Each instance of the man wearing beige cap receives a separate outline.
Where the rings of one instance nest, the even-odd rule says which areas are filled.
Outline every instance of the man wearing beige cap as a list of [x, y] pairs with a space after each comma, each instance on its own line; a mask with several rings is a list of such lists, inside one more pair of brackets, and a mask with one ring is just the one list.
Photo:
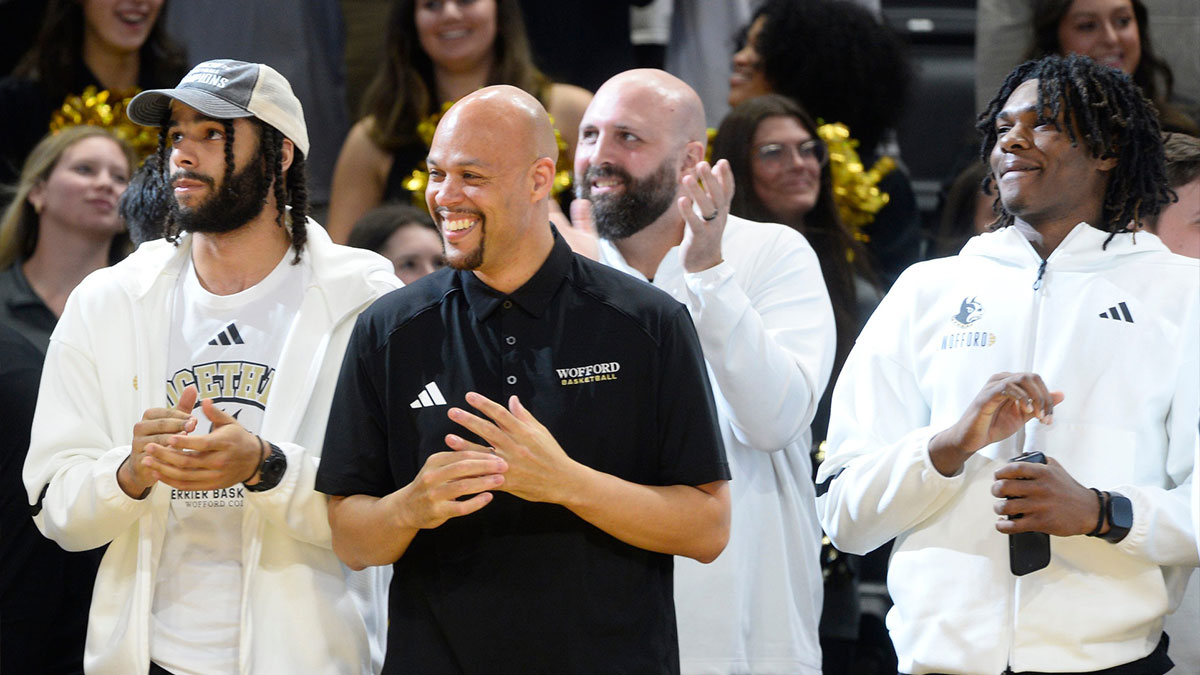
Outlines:
[[128, 106], [130, 119], [161, 128], [159, 156], [175, 200], [160, 233], [122, 263], [89, 276], [69, 299], [47, 355], [24, 479], [40, 530], [65, 548], [78, 551], [106, 545], [91, 607], [85, 657], [88, 673], [372, 673], [382, 662], [384, 571], [351, 572], [332, 553], [325, 497], [313, 489], [327, 416], [346, 342], [359, 311], [397, 284], [389, 262], [374, 254], [333, 245], [320, 227], [308, 219], [303, 160], [310, 146], [301, 107], [284, 77], [266, 65], [219, 59], [199, 64], [173, 89], [142, 92]]

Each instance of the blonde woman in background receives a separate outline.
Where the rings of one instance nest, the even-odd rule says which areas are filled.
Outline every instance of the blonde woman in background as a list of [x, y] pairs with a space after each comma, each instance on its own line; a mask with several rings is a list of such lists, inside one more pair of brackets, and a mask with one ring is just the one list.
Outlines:
[[89, 273], [119, 261], [131, 250], [130, 241], [116, 206], [127, 185], [136, 161], [131, 148], [103, 128], [78, 125], [44, 138], [33, 149], [23, 167], [13, 198], [0, 222], [0, 322], [17, 329], [44, 354], [48, 346], [49, 337], [72, 289]]

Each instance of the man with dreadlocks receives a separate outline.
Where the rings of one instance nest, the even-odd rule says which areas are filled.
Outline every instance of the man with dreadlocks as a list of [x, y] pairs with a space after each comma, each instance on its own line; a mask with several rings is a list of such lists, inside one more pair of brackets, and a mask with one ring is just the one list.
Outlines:
[[[818, 475], [818, 512], [837, 548], [863, 554], [895, 538], [888, 583], [894, 604], [887, 621], [904, 673], [1165, 673], [1171, 666], [1161, 620], [1178, 604], [1186, 571], [1199, 563], [1189, 508], [1200, 400], [1200, 271], [1196, 262], [1174, 255], [1152, 234], [1130, 231], [1167, 201], [1161, 140], [1154, 110], [1126, 75], [1079, 56], [1027, 62], [1014, 70], [980, 119], [982, 154], [999, 194], [996, 230], [973, 238], [958, 256], [921, 263], [905, 272], [879, 306], [850, 355], [834, 392], [828, 455]], [[1048, 558], [1021, 555], [1029, 539], [1048, 544]], [[1012, 459], [1039, 450], [1045, 463]]]
[[337, 246], [307, 217], [304, 162], [310, 145], [301, 107], [286, 79], [266, 65], [219, 59], [199, 64], [173, 89], [142, 92], [128, 106], [131, 119], [160, 127], [159, 180], [173, 189], [174, 202], [157, 241], [148, 242], [123, 262], [87, 278], [72, 294], [51, 341], [23, 477], [42, 532], [70, 551], [108, 546], [97, 577], [86, 642], [85, 669], [105, 673], [372, 673], [382, 665], [385, 581], [381, 568], [353, 573], [333, 554], [324, 496], [313, 489], [323, 436], [342, 357], [357, 314], [397, 283], [389, 262], [373, 253]]

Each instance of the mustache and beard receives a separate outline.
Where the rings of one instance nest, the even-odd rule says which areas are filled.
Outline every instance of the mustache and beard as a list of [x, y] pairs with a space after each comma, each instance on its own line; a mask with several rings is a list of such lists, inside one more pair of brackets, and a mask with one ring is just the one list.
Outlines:
[[[577, 177], [576, 197], [591, 200], [593, 219], [598, 235], [607, 240], [617, 240], [626, 238], [646, 228], [672, 206], [676, 196], [679, 177], [675, 171], [676, 159], [668, 158], [655, 171], [643, 178], [635, 178], [624, 168], [610, 165], [590, 166], [582, 177]], [[593, 181], [603, 178], [618, 178], [624, 185], [619, 192], [593, 196], [590, 187]]]
[[210, 176], [186, 170], [175, 172], [171, 177], [172, 186], [178, 180], [185, 179], [203, 182], [209, 189], [209, 197], [194, 207], [183, 207], [174, 199], [170, 200], [171, 211], [175, 222], [181, 229], [194, 233], [220, 234], [234, 231], [245, 225], [260, 214], [265, 207], [272, 182], [263, 163], [261, 150], [255, 153], [256, 158], [240, 171], [235, 172], [219, 190], [215, 188], [215, 182]]
[[445, 207], [438, 207], [433, 212], [437, 218], [443, 220], [453, 213], [466, 213], [479, 218], [479, 242], [476, 248], [461, 255], [458, 250], [451, 248], [448, 242], [443, 241], [443, 253], [446, 264], [450, 267], [457, 270], [474, 270], [482, 266], [484, 256], [486, 240], [486, 220], [482, 212], [471, 209], [452, 209]]

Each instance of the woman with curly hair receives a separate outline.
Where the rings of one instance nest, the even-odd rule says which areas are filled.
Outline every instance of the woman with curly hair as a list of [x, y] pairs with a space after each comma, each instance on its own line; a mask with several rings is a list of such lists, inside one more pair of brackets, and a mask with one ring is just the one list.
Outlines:
[[[739, 49], [734, 55], [729, 100], [732, 107], [761, 94], [777, 93], [797, 102], [820, 123], [842, 123], [858, 143], [858, 152], [865, 166], [871, 166], [883, 152], [886, 137], [901, 117], [913, 77], [905, 49], [898, 36], [880, 22], [868, 10], [848, 2], [836, 0], [768, 0], [761, 5], [742, 35]], [[921, 239], [915, 196], [907, 178], [899, 169], [886, 175], [878, 188], [889, 195], [889, 202], [866, 228], [867, 246], [882, 281], [889, 285], [909, 265], [919, 259]]]
[[1116, 68], [1128, 74], [1158, 110], [1160, 122], [1164, 130], [1200, 136], [1200, 126], [1172, 102], [1174, 82], [1172, 71], [1166, 61], [1156, 55], [1148, 31], [1148, 12], [1143, 0], [1036, 0], [1033, 4], [1033, 42], [1027, 50], [1026, 58], [1035, 59], [1052, 54], [1063, 55], [1077, 53], [1091, 58], [1101, 64]]
[[166, 35], [162, 19], [167, 0], [48, 0], [42, 25], [33, 47], [24, 55], [11, 75], [0, 81], [0, 127], [6, 131], [0, 137], [0, 182], [11, 183], [16, 180], [22, 164], [32, 148], [49, 130], [52, 115], [69, 95], [80, 95], [89, 87], [132, 95], [136, 90], [173, 85], [185, 74], [187, 65], [185, 53]]
[[796, 101], [820, 121], [844, 123], [860, 143], [859, 153], [872, 156], [888, 130], [896, 126], [904, 110], [913, 76], [905, 48], [899, 37], [864, 8], [842, 0], [768, 0], [760, 6], [739, 42], [740, 48], [734, 56], [729, 101], [732, 107], [755, 95], [776, 92]]
[[[567, 148], [566, 166], [571, 166], [579, 122], [592, 94], [578, 87], [553, 83], [534, 66], [517, 0], [396, 0], [391, 9], [383, 63], [364, 97], [363, 118], [353, 126], [343, 146], [334, 173], [328, 227], [332, 239], [343, 244], [352, 226], [367, 212], [384, 201], [410, 201], [410, 191], [424, 191], [421, 185], [408, 179], [423, 168], [433, 121], [444, 105], [486, 85], [512, 84], [536, 96], [551, 114]], [[423, 194], [418, 194], [420, 204], [424, 203]]]

